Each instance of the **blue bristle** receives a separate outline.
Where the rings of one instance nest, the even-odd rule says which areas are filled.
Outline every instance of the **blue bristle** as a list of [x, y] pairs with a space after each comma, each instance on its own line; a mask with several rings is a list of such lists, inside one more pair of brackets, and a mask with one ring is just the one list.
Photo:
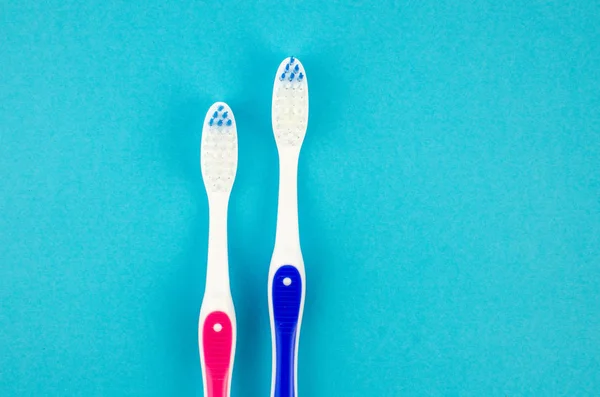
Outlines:
[[293, 64], [295, 60], [293, 56], [291, 57], [290, 58], [290, 64]]
[[294, 69], [295, 72], [298, 72], [299, 70], [299, 65], [296, 65]]
[[218, 107], [218, 111], [222, 111], [224, 109], [224, 105], [223, 107], [222, 105]]
[[280, 80], [284, 80], [286, 76], [285, 72], [284, 74], [283, 72], [281, 76], [280, 75]]
[[212, 117], [209, 122], [209, 126], [212, 126], [214, 122], [214, 120]]
[[232, 120], [230, 119], [228, 120], [227, 121], [227, 126], [231, 126], [232, 124]]
[[301, 81], [304, 77], [303, 73], [300, 73], [298, 77], [298, 80]]
[[218, 126], [222, 126], [223, 124], [223, 120], [220, 120], [217, 122]]
[[228, 117], [228, 112], [224, 112], [222, 115], [222, 116], [224, 119]]
[[289, 71], [290, 65], [291, 64], [287, 64], [285, 67], [285, 70], [286, 72]]
[[289, 79], [289, 81], [293, 81], [293, 80], [295, 76], [295, 74], [293, 73], [291, 73]]
[[218, 113], [216, 110], [213, 114], [213, 118], [217, 118], [218, 117]]

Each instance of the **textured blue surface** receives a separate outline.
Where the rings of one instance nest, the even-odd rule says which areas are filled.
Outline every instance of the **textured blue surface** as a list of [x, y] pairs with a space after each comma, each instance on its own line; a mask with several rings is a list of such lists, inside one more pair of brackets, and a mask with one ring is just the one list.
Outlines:
[[301, 235], [308, 283], [300, 349], [299, 388], [300, 396], [591, 396], [600, 389], [600, 7], [598, 1], [448, 1], [442, 0], [357, 2], [345, 0], [290, 2], [284, 0], [213, 2], [187, 1], [50, 0], [42, 2], [3, 0], [0, 11], [0, 396], [190, 396], [202, 394], [197, 342], [197, 316], [203, 291], [207, 238], [207, 204], [199, 169], [200, 130], [205, 111], [216, 100], [228, 101], [235, 113], [239, 137], [239, 169], [230, 204], [231, 277], [239, 330], [232, 396], [259, 397], [269, 394], [271, 361], [266, 279], [274, 240], [277, 185], [277, 153], [270, 126], [271, 90], [277, 67], [286, 56], [298, 55], [310, 81], [310, 122], [300, 162], [299, 197]]
[[[302, 299], [302, 279], [300, 273], [294, 266], [287, 265], [281, 267], [274, 275], [272, 289], [272, 297], [276, 348], [275, 397], [295, 397], [295, 365], [297, 348], [296, 343], [298, 324]], [[285, 279], [289, 279], [289, 285], [285, 284]]]

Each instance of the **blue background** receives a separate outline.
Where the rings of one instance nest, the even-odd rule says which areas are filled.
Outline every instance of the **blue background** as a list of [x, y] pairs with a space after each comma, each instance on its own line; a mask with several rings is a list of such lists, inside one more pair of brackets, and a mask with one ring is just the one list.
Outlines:
[[203, 394], [197, 348], [197, 316], [203, 291], [207, 238], [207, 203], [199, 168], [200, 127], [208, 106], [221, 99], [232, 105], [239, 127], [239, 170], [229, 209], [232, 288], [238, 315], [239, 333], [232, 396], [267, 397], [270, 386], [270, 344], [266, 282], [275, 229], [278, 160], [270, 126], [270, 100], [275, 70], [284, 57], [297, 54], [307, 69], [311, 103], [309, 127], [301, 157], [299, 184], [300, 227], [309, 281], [300, 352], [300, 395], [305, 396], [593, 396], [600, 390], [600, 8], [595, 1], [454, 1], [259, 1], [211, 2], [189, 1], [2, 1], [0, 8], [0, 396], [192, 396]]

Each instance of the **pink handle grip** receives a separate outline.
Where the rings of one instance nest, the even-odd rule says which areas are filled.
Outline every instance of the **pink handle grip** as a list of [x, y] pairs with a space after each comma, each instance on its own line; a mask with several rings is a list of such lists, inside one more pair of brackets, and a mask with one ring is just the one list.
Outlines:
[[207, 397], [227, 397], [230, 377], [232, 345], [233, 337], [232, 323], [229, 317], [226, 313], [219, 311], [210, 312], [205, 320], [202, 329], [202, 335], [206, 380]]

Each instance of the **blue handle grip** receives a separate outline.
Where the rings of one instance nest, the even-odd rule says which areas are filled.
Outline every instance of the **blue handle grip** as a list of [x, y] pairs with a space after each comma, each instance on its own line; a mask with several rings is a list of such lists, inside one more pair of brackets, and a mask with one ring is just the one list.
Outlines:
[[299, 318], [302, 299], [302, 279], [298, 270], [294, 266], [286, 265], [278, 269], [273, 279], [272, 292], [273, 308], [276, 344], [276, 368], [275, 397], [295, 397], [295, 356], [297, 352], [296, 340], [299, 323]]

